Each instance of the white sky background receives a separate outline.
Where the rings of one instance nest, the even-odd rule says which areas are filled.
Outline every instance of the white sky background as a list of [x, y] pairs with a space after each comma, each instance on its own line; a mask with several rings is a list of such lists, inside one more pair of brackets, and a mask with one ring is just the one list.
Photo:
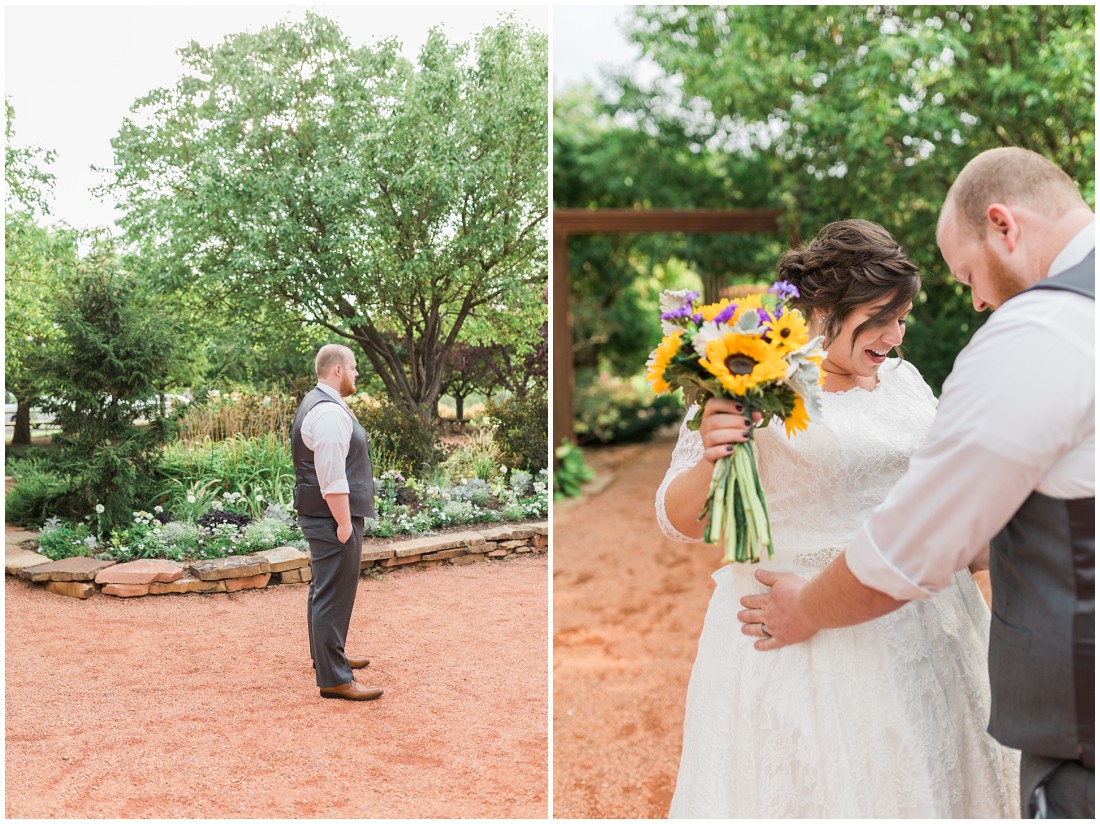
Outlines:
[[547, 5], [407, 6], [351, 5], [114, 5], [4, 6], [5, 37], [4, 88], [15, 110], [13, 145], [54, 149], [58, 156], [50, 171], [57, 177], [50, 201], [52, 215], [43, 222], [64, 221], [77, 228], [112, 225], [117, 215], [112, 204], [96, 200], [89, 189], [102, 181], [91, 166], [111, 167], [113, 157], [110, 145], [134, 101], [153, 89], [174, 86], [183, 69], [175, 52], [193, 39], [206, 46], [221, 42], [229, 34], [244, 31], [256, 32], [281, 20], [301, 20], [307, 8], [336, 21], [353, 45], [360, 46], [393, 36], [403, 44], [405, 56], [414, 60], [431, 26], [440, 25], [451, 42], [465, 42], [509, 11], [538, 30], [549, 32], [549, 13]]
[[[570, 86], [585, 82], [600, 88], [602, 71], [621, 70], [634, 65], [642, 53], [640, 47], [628, 41], [623, 32], [623, 21], [631, 17], [631, 5], [555, 5], [553, 9], [552, 57], [553, 63], [553, 89], [556, 94]], [[633, 67], [639, 80], [647, 80], [661, 74], [655, 65], [647, 60]]]

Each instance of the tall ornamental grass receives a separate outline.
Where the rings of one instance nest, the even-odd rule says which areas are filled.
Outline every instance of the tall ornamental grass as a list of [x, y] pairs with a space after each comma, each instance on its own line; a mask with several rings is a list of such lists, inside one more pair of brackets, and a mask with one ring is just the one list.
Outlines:
[[203, 402], [188, 409], [180, 424], [179, 439], [185, 443], [200, 444], [207, 441], [220, 442], [236, 437], [255, 438], [270, 433], [280, 433], [288, 438], [298, 405], [297, 401], [289, 395], [275, 390], [258, 392], [236, 390], [228, 393], [219, 393]]
[[249, 508], [259, 515], [269, 502], [287, 506], [291, 505], [295, 480], [289, 440], [284, 436], [268, 432], [255, 437], [233, 436], [221, 441], [179, 442], [168, 447], [165, 451], [159, 474], [167, 489], [161, 504], [172, 514], [201, 509], [218, 494], [232, 491], [240, 494], [249, 501]]

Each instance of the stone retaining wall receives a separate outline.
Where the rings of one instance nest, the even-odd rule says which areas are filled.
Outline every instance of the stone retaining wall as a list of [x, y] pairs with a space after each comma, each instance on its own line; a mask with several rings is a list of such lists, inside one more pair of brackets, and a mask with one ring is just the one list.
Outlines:
[[[41, 584], [53, 593], [84, 599], [100, 593], [117, 597], [130, 597], [191, 592], [209, 593], [237, 591], [275, 585], [308, 583], [312, 578], [308, 553], [286, 546], [247, 555], [185, 564], [164, 560], [141, 560], [122, 563], [80, 557], [51, 561], [28, 548], [35, 538], [32, 532], [9, 535], [6, 547], [6, 573]], [[465, 531], [362, 547], [361, 570], [470, 564], [548, 551], [548, 523], [540, 522]]]

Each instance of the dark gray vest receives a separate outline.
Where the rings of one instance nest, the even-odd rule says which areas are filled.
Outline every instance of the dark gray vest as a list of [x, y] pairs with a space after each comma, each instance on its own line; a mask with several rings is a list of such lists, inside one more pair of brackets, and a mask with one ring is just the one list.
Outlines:
[[[321, 493], [314, 463], [314, 454], [304, 443], [301, 432], [302, 425], [308, 413], [320, 403], [338, 403], [335, 399], [319, 388], [315, 388], [305, 396], [293, 422], [291, 436], [292, 454], [296, 477], [296, 484], [294, 492], [294, 507], [300, 515], [319, 517], [331, 517], [331, 512]], [[366, 431], [350, 413], [353, 423], [353, 431], [345, 466], [345, 470], [349, 485], [349, 504], [352, 517], [376, 518], [372, 470]]]
[[[990, 566], [993, 600], [989, 662], [992, 702], [989, 731], [999, 742], [1032, 754], [1081, 761], [1091, 769], [1094, 763], [1095, 627], [1095, 499], [1059, 500], [1034, 492], [991, 543]], [[1095, 253], [1062, 275], [1039, 282], [1030, 289], [1054, 289], [1074, 292], [1095, 299]], [[1091, 362], [1081, 368], [1095, 369]]]

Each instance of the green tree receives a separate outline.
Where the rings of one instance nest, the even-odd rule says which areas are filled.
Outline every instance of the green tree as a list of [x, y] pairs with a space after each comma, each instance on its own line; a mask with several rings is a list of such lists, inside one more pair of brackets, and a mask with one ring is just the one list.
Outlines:
[[[678, 113], [658, 106], [651, 113], [644, 108], [651, 98], [625, 83], [612, 100], [601, 100], [586, 86], [569, 90], [554, 99], [554, 193], [556, 206], [578, 208], [774, 208], [778, 179], [766, 156], [718, 151], [697, 142]], [[569, 251], [574, 360], [579, 382], [589, 381], [597, 371], [634, 374], [661, 334], [656, 301], [665, 288], [697, 287], [701, 276], [719, 277], [731, 282], [757, 282], [771, 272], [787, 238], [778, 235], [662, 234], [572, 236]]]
[[[415, 64], [400, 57], [396, 41], [354, 49], [331, 21], [309, 13], [301, 25], [280, 24], [255, 34], [238, 34], [209, 49], [193, 43], [179, 52], [187, 71], [173, 88], [155, 90], [138, 101], [115, 141], [114, 189], [126, 215], [119, 223], [147, 269], [160, 281], [177, 289], [197, 285], [249, 304], [265, 303], [358, 344], [393, 398], [430, 419], [445, 376], [445, 356], [467, 324], [479, 320], [500, 341], [531, 327], [518, 318], [542, 311], [539, 292], [530, 285], [545, 280], [546, 220], [546, 38], [509, 19], [480, 33], [471, 46], [450, 44], [439, 29], [432, 29]], [[412, 342], [407, 354], [392, 342], [401, 338]]]
[[49, 396], [43, 406], [53, 413], [63, 432], [53, 439], [58, 448], [55, 468], [68, 479], [70, 491], [63, 514], [75, 517], [90, 514], [98, 503], [104, 506], [101, 523], [118, 524], [130, 521], [130, 509], [142, 499], [171, 425], [158, 412], [157, 396], [164, 391], [178, 346], [169, 325], [159, 309], [156, 297], [142, 290], [134, 277], [122, 269], [112, 241], [101, 234], [64, 285], [51, 318], [59, 331], [53, 345], [41, 355], [42, 387]]
[[55, 158], [54, 151], [14, 146], [14, 111], [9, 101], [5, 100], [6, 120], [5, 178], [6, 186], [5, 219], [5, 389], [16, 397], [17, 408], [12, 445], [21, 446], [31, 442], [30, 410], [41, 396], [38, 363], [41, 353], [57, 332], [50, 318], [61, 277], [74, 266], [77, 254], [76, 233], [63, 227], [47, 228], [40, 225], [38, 220], [49, 213], [49, 196], [55, 177], [45, 169]]
[[801, 236], [813, 235], [826, 222], [852, 216], [875, 220], [889, 229], [922, 267], [926, 279], [906, 348], [935, 386], [947, 375], [954, 357], [980, 323], [963, 288], [952, 281], [935, 247], [935, 225], [942, 199], [955, 175], [971, 157], [986, 149], [1006, 145], [1022, 146], [1046, 155], [1077, 181], [1089, 203], [1094, 202], [1094, 19], [1088, 6], [662, 6], [638, 8], [631, 36], [675, 83], [661, 84], [655, 93], [643, 94], [626, 81], [622, 106], [644, 126], [653, 122], [650, 113], [677, 110], [683, 127], [697, 145], [742, 145], [768, 158], [778, 177], [772, 201], [789, 209]]

